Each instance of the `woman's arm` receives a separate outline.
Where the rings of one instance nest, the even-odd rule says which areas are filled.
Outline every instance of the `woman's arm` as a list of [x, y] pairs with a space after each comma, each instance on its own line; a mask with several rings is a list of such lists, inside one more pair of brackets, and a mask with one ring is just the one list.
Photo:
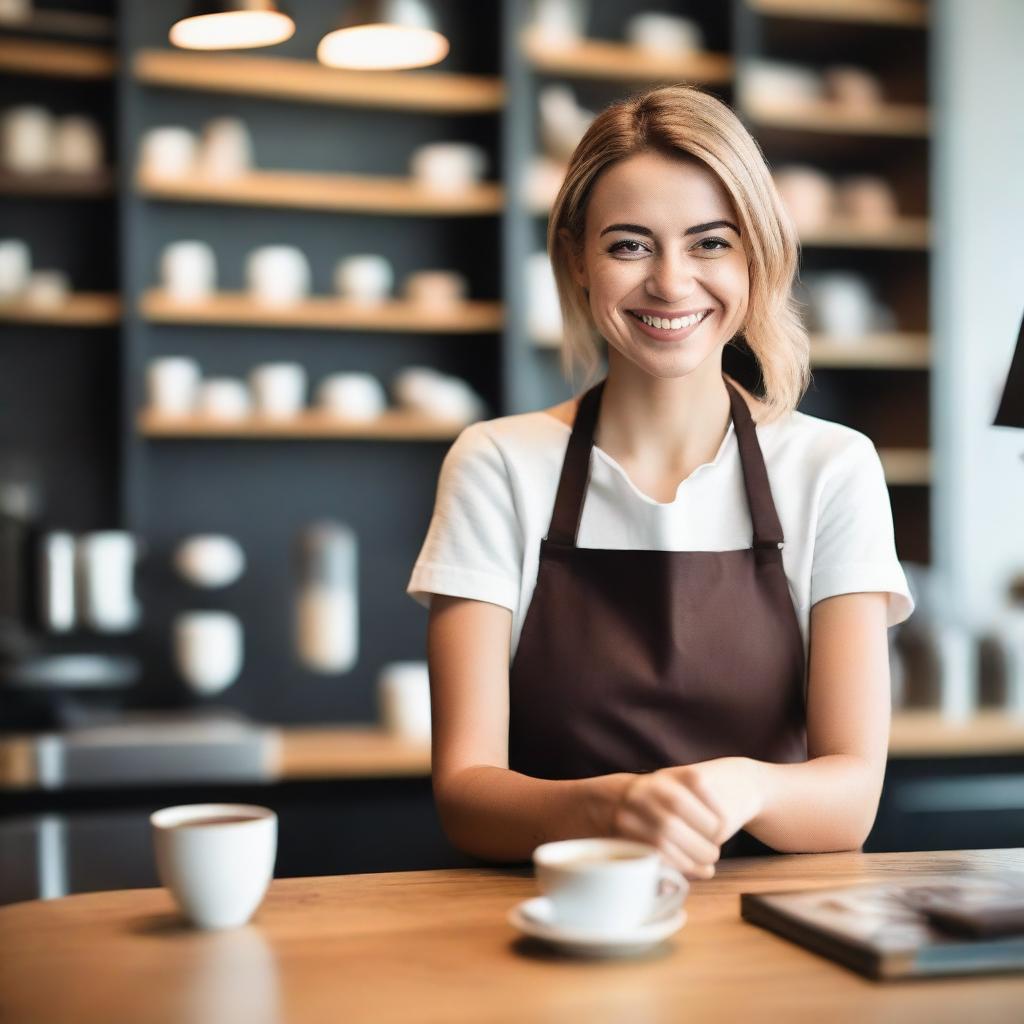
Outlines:
[[891, 698], [887, 635], [887, 593], [845, 593], [818, 602], [811, 608], [807, 715], [808, 761], [794, 764], [776, 764], [743, 758], [724, 758], [704, 763], [714, 787], [717, 776], [724, 801], [732, 786], [753, 786], [759, 794], [760, 811], [742, 827], [779, 852], [820, 852], [859, 849], [867, 838], [876, 817], [886, 765], [891, 712]]
[[512, 612], [508, 608], [486, 602], [434, 594], [431, 598], [427, 648], [431, 687], [433, 792], [442, 826], [451, 843], [469, 854], [495, 861], [528, 861], [535, 847], [547, 841], [601, 835], [618, 795], [635, 776], [625, 773], [575, 780], [539, 780], [508, 769], [508, 674]]

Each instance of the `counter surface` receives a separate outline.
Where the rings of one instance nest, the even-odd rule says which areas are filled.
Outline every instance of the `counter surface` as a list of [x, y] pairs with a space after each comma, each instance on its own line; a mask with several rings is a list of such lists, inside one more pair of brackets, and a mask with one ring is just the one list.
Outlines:
[[0, 908], [0, 1019], [23, 1022], [202, 1022], [264, 1024], [279, 1021], [412, 1022], [435, 1021], [447, 1024], [542, 1021], [630, 1024], [679, 1021], [887, 1022], [1019, 1021], [1024, 1013], [1024, 975], [1010, 975], [887, 982], [870, 980], [739, 918], [739, 893], [837, 885], [928, 873], [944, 874], [1007, 868], [1024, 871], [1024, 849], [882, 854], [851, 852], [723, 860], [714, 879], [692, 883], [685, 928], [639, 960], [591, 961], [569, 959], [518, 933], [505, 919], [512, 904], [536, 893], [529, 867], [496, 867], [275, 880], [250, 925], [233, 931], [202, 933], [185, 928], [163, 889], [112, 891]]

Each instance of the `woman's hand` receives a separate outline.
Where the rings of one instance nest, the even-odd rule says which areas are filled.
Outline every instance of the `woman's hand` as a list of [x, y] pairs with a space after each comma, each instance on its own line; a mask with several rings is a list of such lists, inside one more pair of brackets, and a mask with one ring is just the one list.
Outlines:
[[755, 762], [742, 757], [726, 757], [684, 766], [675, 766], [636, 776], [623, 790], [612, 815], [611, 834], [648, 843], [658, 848], [666, 860], [690, 879], [713, 877], [721, 845], [762, 810], [763, 800]]

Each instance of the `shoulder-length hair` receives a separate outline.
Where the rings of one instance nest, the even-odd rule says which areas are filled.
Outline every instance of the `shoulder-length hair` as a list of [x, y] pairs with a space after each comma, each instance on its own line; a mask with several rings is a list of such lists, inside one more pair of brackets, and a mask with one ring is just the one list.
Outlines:
[[601, 346], [607, 344], [594, 327], [587, 296], [570, 271], [571, 253], [565, 252], [558, 232], [566, 228], [577, 255], [583, 246], [587, 202], [594, 183], [605, 169], [626, 157], [649, 150], [698, 159], [718, 177], [730, 197], [746, 241], [749, 269], [748, 311], [741, 335], [758, 365], [766, 408], [763, 420], [772, 420], [796, 408], [809, 384], [809, 340], [793, 290], [799, 259], [799, 242], [795, 228], [781, 200], [760, 147], [730, 107], [702, 89], [684, 83], [651, 88], [610, 105], [598, 114], [575, 149], [549, 218], [547, 236], [548, 252], [556, 282], [563, 319], [562, 370], [570, 382], [580, 370], [585, 388], [595, 382], [600, 372]]

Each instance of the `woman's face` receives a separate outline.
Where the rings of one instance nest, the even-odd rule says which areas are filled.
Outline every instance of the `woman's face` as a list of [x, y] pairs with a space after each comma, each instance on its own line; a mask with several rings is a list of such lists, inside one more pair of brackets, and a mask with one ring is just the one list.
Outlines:
[[[647, 150], [612, 165], [596, 180], [588, 203], [583, 251], [572, 269], [578, 282], [589, 291], [589, 305], [596, 327], [609, 344], [609, 360], [617, 353], [649, 374], [664, 379], [686, 376], [704, 364], [720, 374], [722, 347], [741, 329], [747, 312], [749, 280], [747, 254], [730, 198], [716, 176], [700, 162]], [[663, 327], [643, 325], [638, 317], [645, 314], [661, 317]], [[695, 313], [704, 315], [700, 322], [671, 325], [671, 321]]]

